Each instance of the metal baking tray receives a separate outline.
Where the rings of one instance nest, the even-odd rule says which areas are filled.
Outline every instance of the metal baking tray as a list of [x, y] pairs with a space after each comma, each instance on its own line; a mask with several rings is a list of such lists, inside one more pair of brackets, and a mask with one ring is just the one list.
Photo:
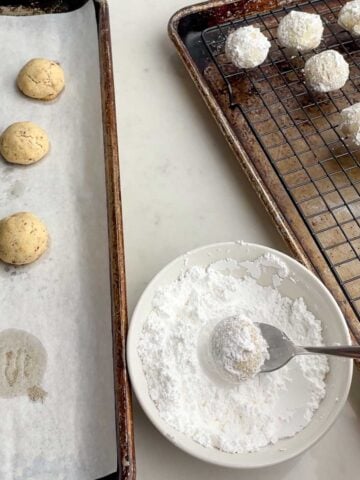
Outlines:
[[[319, 276], [339, 303], [354, 337], [360, 343], [360, 148], [350, 148], [337, 131], [340, 110], [360, 100], [360, 40], [354, 38], [337, 24], [337, 15], [346, 0], [312, 0], [301, 3], [251, 0], [241, 0], [233, 2], [215, 1], [187, 7], [176, 13], [169, 22], [169, 34], [190, 74], [243, 169], [295, 257]], [[350, 78], [343, 89], [328, 94], [314, 95], [306, 88], [303, 77], [304, 61], [315, 52], [289, 59], [285, 50], [277, 45], [276, 33], [279, 20], [293, 8], [320, 14], [325, 23], [324, 38], [316, 52], [332, 48], [342, 53], [350, 65]], [[247, 71], [237, 69], [227, 60], [224, 51], [225, 40], [229, 32], [242, 25], [257, 25], [272, 43], [268, 59], [259, 67]]]
[[52, 13], [63, 13], [78, 9], [88, 1], [94, 1], [98, 28], [103, 129], [105, 170], [108, 223], [110, 276], [111, 292], [115, 396], [116, 408], [116, 420], [118, 455], [118, 468], [116, 473], [106, 477], [107, 480], [135, 480], [135, 460], [131, 395], [128, 377], [126, 369], [125, 351], [127, 328], [127, 315], [125, 269], [120, 185], [115, 100], [109, 15], [107, 0], [0, 0], [0, 15], [36, 15]]

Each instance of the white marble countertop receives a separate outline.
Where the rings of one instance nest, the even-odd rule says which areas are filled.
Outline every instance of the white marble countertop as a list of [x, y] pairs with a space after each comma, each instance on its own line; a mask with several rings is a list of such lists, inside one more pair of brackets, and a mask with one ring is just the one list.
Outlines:
[[[167, 22], [171, 15], [184, 4], [184, 0], [137, 0], [129, 1], [109, 0], [111, 17], [119, 134], [126, 252], [129, 310], [130, 315], [141, 292], [154, 275], [176, 256], [200, 245], [219, 241], [242, 239], [285, 250], [285, 246], [238, 165], [184, 68], [167, 36]], [[334, 480], [356, 478], [360, 469], [360, 374], [356, 370], [349, 400], [340, 418], [328, 434], [312, 449], [294, 461], [264, 470], [244, 472], [220, 468], [203, 463], [180, 451], [158, 433], [135, 402], [134, 409], [138, 480], [258, 480], [290, 479], [295, 480]]]

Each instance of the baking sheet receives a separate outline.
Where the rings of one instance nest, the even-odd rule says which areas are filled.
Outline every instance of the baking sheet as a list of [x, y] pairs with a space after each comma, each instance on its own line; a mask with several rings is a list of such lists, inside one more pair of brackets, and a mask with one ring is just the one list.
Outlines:
[[[187, 7], [177, 12], [170, 20], [169, 33], [186, 67], [233, 151], [240, 165], [254, 187], [260, 199], [296, 258], [319, 276], [337, 301], [356, 340], [360, 342], [360, 324], [357, 312], [360, 308], [360, 303], [356, 298], [358, 278], [347, 278], [348, 288], [343, 287], [344, 282], [340, 283], [337, 268], [329, 268], [330, 263], [334, 265], [333, 252], [324, 252], [328, 248], [336, 247], [338, 234], [340, 239], [353, 241], [357, 239], [359, 227], [355, 221], [340, 216], [336, 219], [332, 214], [314, 217], [312, 225], [305, 223], [305, 213], [298, 201], [294, 202], [284, 181], [284, 177], [288, 172], [290, 179], [292, 167], [287, 160], [278, 162], [275, 169], [270, 154], [273, 150], [264, 140], [262, 147], [253, 119], [249, 122], [239, 108], [230, 108], [229, 91], [224, 79], [209, 53], [209, 37], [203, 38], [213, 30], [232, 21], [236, 23], [244, 14], [247, 22], [256, 14], [260, 25], [266, 25], [265, 17], [270, 10], [280, 8], [276, 0], [262, 0], [252, 1], [240, 0], [227, 2], [216, 0]], [[257, 90], [240, 81], [236, 82], [233, 77], [231, 81], [234, 101], [247, 109], [246, 101], [263, 99], [265, 103], [259, 110], [266, 116], [266, 105], [270, 106], [272, 95], [270, 91], [265, 95], [257, 94]], [[294, 74], [281, 61], [280, 76], [285, 82], [285, 90], [290, 91], [290, 96], [284, 95], [279, 97], [281, 105], [270, 107], [280, 117], [282, 109], [298, 112], [289, 105], [295, 101], [293, 88], [286, 88]], [[347, 85], [351, 90], [358, 68], [353, 62], [358, 50], [351, 40], [347, 39], [344, 46], [338, 47], [333, 34], [327, 34], [327, 41], [337, 48], [352, 56], [351, 78]], [[327, 180], [323, 178], [321, 165], [313, 165], [309, 153], [302, 153], [299, 140], [297, 151], [304, 161], [303, 165], [314, 182], [324, 185]], [[328, 17], [329, 22], [327, 30], [334, 28], [334, 9], [339, 10], [339, 0], [324, 1], [320, 0], [312, 5], [323, 11], [322, 16]], [[331, 128], [327, 132], [323, 131], [321, 135], [334, 155], [340, 159], [344, 143], [330, 139], [335, 131]], [[299, 115], [304, 114], [304, 107], [308, 108], [312, 120], [316, 119], [318, 114], [325, 119], [321, 107], [304, 104]], [[314, 134], [311, 141], [315, 152], [325, 151]], [[327, 171], [325, 176], [342, 177], [335, 168]], [[334, 211], [339, 205], [325, 201], [326, 209]], [[347, 268], [340, 267], [341, 273], [351, 270], [357, 262], [350, 262]], [[277, 23], [274, 12], [269, 15], [269, 27], [273, 30], [272, 19]], [[321, 195], [337, 195], [322, 186]], [[336, 99], [337, 105], [335, 112], [342, 108], [341, 103], [345, 99]], [[333, 119], [330, 111], [333, 107], [330, 100], [328, 117]], [[271, 77], [268, 71], [261, 68], [265, 76]], [[220, 37], [220, 55], [224, 37]], [[301, 125], [300, 115], [295, 123]], [[295, 190], [297, 178], [291, 188]], [[296, 134], [291, 141], [296, 144]], [[346, 169], [346, 163], [338, 162]], [[349, 35], [342, 31], [341, 37]], [[353, 191], [344, 189], [345, 194]], [[327, 238], [332, 242], [325, 245]], [[339, 183], [339, 187], [347, 187]], [[295, 2], [289, 1], [289, 6]], [[285, 170], [280, 170], [282, 164]]]
[[[0, 263], [0, 331], [10, 328], [22, 329], [34, 335], [41, 341], [47, 352], [48, 362], [42, 387], [49, 393], [44, 403], [33, 403], [25, 396], [8, 399], [0, 398], [0, 479], [5, 480], [52, 480], [56, 479], [87, 480], [101, 477], [116, 470], [116, 443], [115, 434], [110, 298], [106, 209], [97, 34], [94, 5], [90, 2], [79, 10], [71, 13], [30, 17], [0, 17], [0, 40], [2, 47], [2, 59], [0, 67], [1, 108], [0, 125], [1, 132], [14, 121], [33, 121], [46, 130], [51, 142], [51, 153], [36, 165], [20, 168], [0, 161], [0, 218], [18, 211], [31, 211], [40, 217], [48, 227], [51, 237], [50, 249], [37, 263], [24, 267], [10, 267]], [[15, 87], [15, 79], [19, 69], [33, 57], [45, 57], [59, 61], [65, 70], [66, 89], [56, 102], [42, 103], [28, 99], [20, 94]]]

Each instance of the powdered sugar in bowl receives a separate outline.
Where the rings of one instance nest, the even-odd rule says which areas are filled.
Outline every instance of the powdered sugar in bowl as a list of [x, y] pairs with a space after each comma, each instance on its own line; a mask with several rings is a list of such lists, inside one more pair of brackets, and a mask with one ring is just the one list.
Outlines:
[[352, 374], [352, 362], [346, 359], [314, 357], [292, 361], [287, 367], [271, 374], [260, 374], [236, 385], [218, 376], [208, 359], [209, 341], [216, 325], [223, 319], [237, 315], [252, 321], [271, 323], [282, 329], [297, 343], [346, 344], [350, 342], [348, 330], [340, 310], [328, 291], [315, 276], [290, 257], [262, 246], [237, 242], [211, 245], [193, 251], [173, 261], [158, 274], [145, 290], [135, 310], [130, 326], [128, 341], [128, 366], [133, 387], [140, 403], [154, 425], [178, 447], [203, 460], [220, 465], [238, 468], [252, 468], [272, 465], [296, 456], [315, 443], [331, 427], [347, 398]]

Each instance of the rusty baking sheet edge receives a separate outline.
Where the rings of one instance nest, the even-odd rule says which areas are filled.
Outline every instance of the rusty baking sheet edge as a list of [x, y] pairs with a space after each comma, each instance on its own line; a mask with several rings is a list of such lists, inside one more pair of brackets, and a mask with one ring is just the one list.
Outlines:
[[103, 126], [108, 222], [109, 251], [112, 306], [113, 351], [116, 422], [118, 454], [118, 480], [135, 480], [136, 476], [135, 451], [133, 425], [133, 418], [131, 392], [126, 363], [126, 340], [128, 327], [124, 249], [120, 176], [117, 131], [115, 96], [112, 56], [109, 10], [106, 0], [97, 0], [95, 3], [98, 19], [99, 49]]

